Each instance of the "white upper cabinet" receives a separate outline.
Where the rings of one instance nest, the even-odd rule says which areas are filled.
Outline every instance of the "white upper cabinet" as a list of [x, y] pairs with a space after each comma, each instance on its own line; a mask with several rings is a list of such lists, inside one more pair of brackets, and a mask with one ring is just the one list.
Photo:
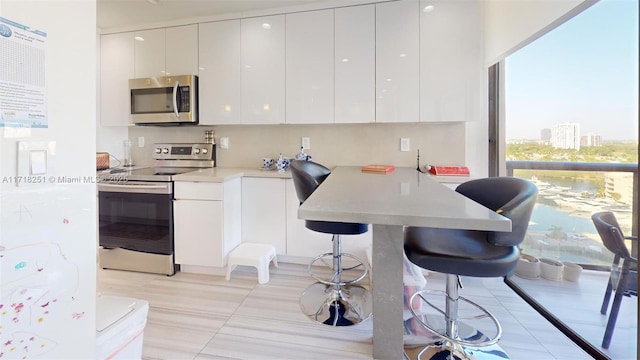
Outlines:
[[165, 76], [165, 29], [155, 29], [135, 32], [135, 78]]
[[334, 123], [334, 9], [286, 14], [286, 123]]
[[230, 20], [199, 24], [199, 123], [202, 125], [241, 124], [241, 57], [240, 20]]
[[198, 75], [198, 25], [194, 24], [185, 26], [171, 27], [166, 29], [166, 44], [165, 48], [166, 60], [166, 71], [167, 75]]
[[392, 2], [376, 4], [376, 122], [417, 122], [419, 118], [419, 32], [419, 0], [404, 0]]
[[335, 8], [335, 123], [375, 123], [375, 4], [340, 8]]
[[241, 80], [242, 124], [274, 124], [285, 123], [285, 16], [281, 15], [241, 19]]
[[198, 43], [197, 24], [177, 27], [156, 29], [135, 32], [135, 78], [175, 75], [198, 74]]
[[100, 106], [100, 121], [102, 126], [129, 126], [130, 101], [128, 80], [134, 77], [134, 40], [130, 33], [120, 33], [116, 34], [102, 35], [100, 39], [101, 44], [100, 57], [100, 95], [101, 99]]
[[420, 88], [420, 121], [429, 122], [473, 121], [483, 117], [486, 112], [483, 108], [483, 82], [485, 71], [483, 65], [482, 3], [478, 0], [447, 1], [443, 0], [421, 0], [420, 40], [421, 44]]

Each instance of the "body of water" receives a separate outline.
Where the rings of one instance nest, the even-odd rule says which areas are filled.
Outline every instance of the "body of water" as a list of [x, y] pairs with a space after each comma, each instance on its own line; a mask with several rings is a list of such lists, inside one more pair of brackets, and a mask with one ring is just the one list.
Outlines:
[[569, 234], [576, 232], [579, 233], [597, 233], [597, 232], [590, 218], [591, 217], [584, 217], [562, 211], [556, 207], [540, 203], [537, 203], [531, 218], [531, 222], [529, 228], [532, 231], [548, 231], [554, 226], [561, 227], [563, 231]]

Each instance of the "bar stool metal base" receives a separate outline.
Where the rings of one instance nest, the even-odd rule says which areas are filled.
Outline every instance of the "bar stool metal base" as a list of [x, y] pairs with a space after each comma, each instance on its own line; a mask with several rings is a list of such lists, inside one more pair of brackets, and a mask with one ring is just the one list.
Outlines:
[[[509, 357], [500, 346], [496, 344], [485, 346], [464, 346], [459, 343], [440, 338], [436, 339], [436, 334], [429, 338], [423, 337], [426, 341], [422, 343], [415, 342], [417, 335], [412, 334], [410, 342], [405, 341], [404, 354], [405, 360], [465, 360], [469, 359], [486, 360], [502, 360], [509, 359]], [[469, 343], [478, 342], [490, 342], [492, 339], [461, 321], [458, 325], [458, 335], [461, 341]], [[446, 326], [444, 320], [440, 317], [430, 315], [424, 316], [418, 323], [422, 322], [431, 324], [437, 328], [443, 328]]]
[[488, 347], [476, 348], [464, 347], [458, 344], [454, 344], [448, 345], [443, 342], [443, 343], [427, 346], [420, 350], [416, 356], [414, 357], [405, 352], [405, 359], [416, 360], [504, 360], [509, 359], [508, 355], [497, 345], [493, 345]]
[[372, 313], [372, 301], [371, 292], [364, 287], [355, 285], [351, 286], [333, 286], [318, 282], [307, 287], [301, 296], [300, 301], [301, 308], [304, 314], [308, 316], [311, 320], [330, 326], [348, 326], [358, 324], [370, 318]]
[[[409, 309], [413, 316], [413, 320], [423, 328], [440, 338], [426, 342], [432, 344], [425, 347], [417, 355], [418, 360], [426, 352], [435, 350], [433, 359], [453, 360], [458, 359], [508, 359], [508, 356], [496, 345], [502, 334], [502, 329], [497, 319], [485, 308], [474, 302], [459, 295], [458, 290], [461, 286], [460, 277], [453, 274], [446, 274], [446, 291], [430, 290], [423, 290], [415, 292], [409, 299]], [[495, 332], [494, 336], [489, 336], [477, 329], [476, 325], [480, 325], [482, 321], [488, 321]], [[439, 307], [431, 300], [427, 299], [426, 295], [433, 297], [440, 296], [444, 302], [444, 310]], [[460, 315], [462, 305], [466, 307], [464, 316]], [[473, 327], [468, 323], [463, 321], [473, 322]]]

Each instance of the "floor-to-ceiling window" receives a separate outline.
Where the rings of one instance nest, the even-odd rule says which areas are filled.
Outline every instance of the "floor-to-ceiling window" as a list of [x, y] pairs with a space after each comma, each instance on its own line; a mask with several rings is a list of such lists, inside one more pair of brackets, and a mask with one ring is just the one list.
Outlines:
[[[609, 270], [613, 256], [603, 245], [590, 218], [594, 212], [613, 211], [626, 235], [637, 233], [638, 135], [638, 2], [634, 0], [601, 0], [575, 17], [506, 58], [502, 64], [504, 68], [504, 109], [505, 153], [508, 175], [531, 179], [539, 187], [539, 198], [521, 251], [535, 258], [569, 264], [579, 264], [585, 270], [583, 278], [574, 283], [561, 278], [555, 282], [536, 276], [531, 280], [517, 274], [513, 280], [568, 326], [607, 356], [618, 359], [635, 359], [637, 354], [637, 297], [624, 299], [623, 309], [614, 336], [614, 341], [609, 349], [601, 349], [602, 325], [607, 319], [599, 311], [607, 280], [607, 275], [599, 277], [592, 269]], [[592, 299], [593, 305], [585, 304]]]

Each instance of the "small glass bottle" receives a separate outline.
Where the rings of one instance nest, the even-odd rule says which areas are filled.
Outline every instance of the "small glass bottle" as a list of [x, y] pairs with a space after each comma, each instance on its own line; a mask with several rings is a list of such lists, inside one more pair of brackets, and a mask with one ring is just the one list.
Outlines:
[[123, 166], [125, 167], [129, 167], [134, 166], [133, 164], [131, 150], [131, 141], [129, 140], [124, 140], [123, 145], [124, 145]]

